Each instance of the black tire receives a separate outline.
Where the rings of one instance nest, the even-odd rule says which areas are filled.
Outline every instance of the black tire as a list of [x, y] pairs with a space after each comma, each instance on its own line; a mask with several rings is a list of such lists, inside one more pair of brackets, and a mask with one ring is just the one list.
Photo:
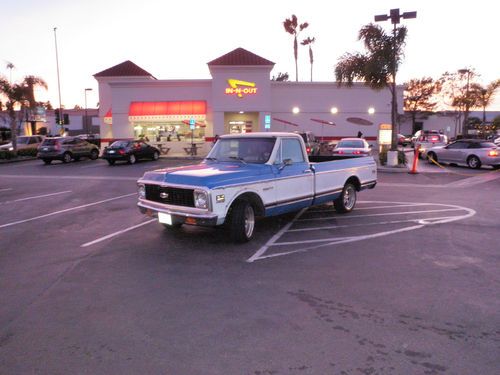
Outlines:
[[90, 159], [93, 160], [97, 160], [99, 156], [99, 154], [98, 150], [94, 149], [90, 152]]
[[439, 162], [438, 161], [436, 154], [433, 152], [429, 152], [427, 155], [427, 159], [429, 164], [435, 164], [431, 161], [434, 160], [435, 162]]
[[62, 161], [64, 163], [68, 163], [72, 161], [72, 157], [71, 153], [67, 152], [63, 154]]
[[52, 160], [53, 159], [42, 159], [45, 164], [47, 165], [51, 164]]
[[349, 182], [345, 184], [345, 185], [340, 196], [334, 201], [334, 206], [335, 210], [339, 213], [346, 213], [351, 212], [354, 208], [356, 203], [357, 195], [357, 191], [355, 185]]
[[467, 164], [470, 168], [475, 169], [479, 169], [481, 166], [481, 162], [479, 158], [477, 156], [473, 155], [467, 159]]
[[75, 162], [79, 161], [80, 159], [80, 157], [78, 156], [76, 156], [73, 158]]
[[249, 202], [242, 200], [238, 200], [232, 205], [228, 221], [228, 228], [230, 232], [230, 237], [233, 242], [240, 243], [248, 242], [253, 236], [255, 227], [255, 212], [253, 206]]
[[159, 159], [159, 153], [158, 151], [154, 151], [152, 158], [153, 161], [155, 161]]
[[500, 165], [494, 165], [492, 166], [494, 170], [496, 170], [500, 169]]
[[137, 160], [137, 159], [134, 154], [130, 154], [132, 155], [129, 155], [128, 159], [128, 163], [131, 164], [135, 164]]
[[115, 160], [107, 160], [108, 164], [111, 166], [115, 164]]

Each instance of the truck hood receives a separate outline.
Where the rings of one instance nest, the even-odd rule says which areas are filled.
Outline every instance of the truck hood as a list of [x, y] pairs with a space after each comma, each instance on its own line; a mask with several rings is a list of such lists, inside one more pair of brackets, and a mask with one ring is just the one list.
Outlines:
[[271, 165], [262, 164], [253, 164], [217, 162], [203, 162], [197, 165], [157, 170], [145, 173], [141, 180], [145, 182], [149, 181], [158, 183], [204, 187], [211, 189], [218, 187], [235, 184], [253, 182], [267, 178], [270, 178], [273, 174]]

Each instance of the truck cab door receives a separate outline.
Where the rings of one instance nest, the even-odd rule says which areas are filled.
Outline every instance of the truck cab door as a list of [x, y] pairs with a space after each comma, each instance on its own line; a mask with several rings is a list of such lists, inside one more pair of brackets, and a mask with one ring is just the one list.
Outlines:
[[314, 175], [311, 169], [302, 145], [297, 138], [281, 138], [276, 158], [273, 167], [276, 180], [275, 188], [276, 196], [276, 204], [275, 209], [280, 213], [295, 211], [311, 205], [314, 195]]

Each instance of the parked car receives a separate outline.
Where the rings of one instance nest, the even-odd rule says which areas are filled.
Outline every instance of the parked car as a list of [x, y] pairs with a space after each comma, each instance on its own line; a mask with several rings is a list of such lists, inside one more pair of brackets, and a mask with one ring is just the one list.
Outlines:
[[440, 146], [446, 146], [448, 143], [448, 139], [446, 135], [440, 134], [433, 134], [429, 134], [421, 135], [418, 139], [415, 144], [415, 148], [418, 149], [418, 157], [425, 157], [427, 150], [433, 147]]
[[411, 137], [410, 144], [411, 142], [411, 147], [414, 148], [417, 141], [420, 137], [420, 136], [427, 135], [438, 134], [442, 134], [440, 131], [436, 130], [419, 130]]
[[45, 162], [45, 164], [49, 164], [54, 160], [60, 160], [64, 163], [68, 163], [73, 160], [78, 161], [80, 158], [85, 157], [95, 160], [99, 158], [99, 148], [95, 145], [88, 142], [77, 137], [46, 137], [39, 147], [37, 157]]
[[[37, 135], [33, 136], [19, 136], [16, 138], [17, 148], [18, 150], [25, 149], [37, 149], [42, 142], [44, 137], [42, 136]], [[13, 150], [13, 146], [12, 142], [11, 142], [0, 145], [0, 150], [6, 150], [11, 151]]]
[[138, 159], [145, 159], [158, 160], [161, 151], [158, 148], [151, 145], [142, 140], [119, 140], [114, 142], [103, 150], [102, 158], [108, 161], [109, 165], [114, 165], [116, 161], [125, 161], [133, 165]]
[[320, 153], [320, 142], [318, 142], [315, 136], [312, 132], [308, 131], [296, 131], [293, 133], [299, 134], [303, 139], [306, 147], [306, 151], [308, 155], [319, 155]]
[[336, 145], [333, 149], [332, 152], [333, 155], [347, 155], [356, 157], [366, 156], [370, 156], [372, 152], [372, 146], [365, 140], [361, 138], [342, 138]]
[[398, 139], [398, 145], [406, 146], [410, 144], [411, 142], [411, 138], [407, 136], [400, 134], [397, 135]]
[[90, 143], [95, 144], [96, 146], [100, 147], [101, 143], [100, 136], [99, 134], [80, 134], [76, 136], [79, 138], [85, 140]]
[[430, 148], [427, 152], [427, 157], [431, 163], [431, 159], [440, 163], [445, 163], [461, 165], [466, 165], [471, 168], [479, 168], [483, 165], [489, 165], [496, 169], [500, 169], [500, 150], [493, 142], [484, 140], [472, 139], [461, 139], [446, 146], [442, 146]]

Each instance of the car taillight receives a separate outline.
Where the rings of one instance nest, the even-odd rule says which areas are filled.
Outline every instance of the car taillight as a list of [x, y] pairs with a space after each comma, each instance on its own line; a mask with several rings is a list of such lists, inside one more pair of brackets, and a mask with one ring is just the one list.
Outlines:
[[498, 151], [494, 150], [492, 150], [488, 152], [488, 156], [497, 156], [499, 155]]
[[121, 149], [118, 151], [120, 155], [125, 155], [125, 150], [123, 149]]
[[432, 142], [436, 142], [439, 141], [439, 137], [435, 136], [431, 137], [430, 141]]
[[335, 152], [339, 154], [344, 154], [344, 151], [340, 150], [339, 150]]
[[357, 150], [353, 151], [353, 155], [354, 154], [358, 155], [361, 154], [361, 151]]
[[309, 154], [311, 152], [311, 148], [310, 147], [306, 147], [306, 152]]

